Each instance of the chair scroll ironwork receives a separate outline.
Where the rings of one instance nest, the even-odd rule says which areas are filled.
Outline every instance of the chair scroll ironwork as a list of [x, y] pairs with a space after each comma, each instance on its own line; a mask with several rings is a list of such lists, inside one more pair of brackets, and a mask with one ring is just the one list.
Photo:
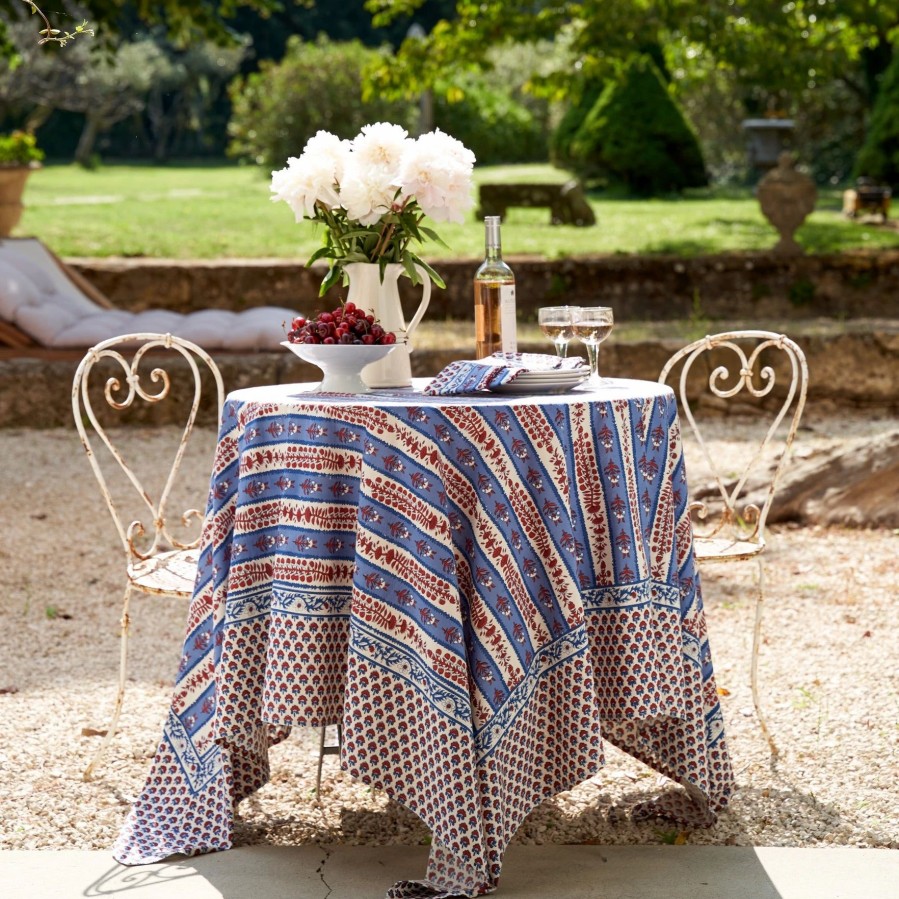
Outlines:
[[[758, 666], [764, 603], [765, 572], [762, 555], [766, 547], [765, 526], [781, 474], [785, 467], [805, 405], [808, 382], [807, 362], [801, 348], [786, 335], [762, 330], [742, 330], [709, 335], [686, 346], [669, 358], [658, 379], [664, 385], [679, 370], [675, 390], [680, 412], [700, 450], [715, 484], [704, 497], [692, 500], [689, 507], [694, 521], [693, 551], [699, 564], [755, 560], [756, 564], [756, 598], [751, 657], [750, 682], [753, 702], [760, 726], [774, 756], [779, 753], [762, 711], [758, 685]], [[704, 409], [711, 405], [720, 413], [733, 399], [756, 417], [765, 416], [757, 445], [738, 477], [733, 478], [703, 438]], [[758, 488], [751, 478], [764, 479], [762, 499], [753, 502], [746, 499], [747, 487]], [[768, 468], [771, 453], [777, 453], [776, 461]]]
[[[115, 733], [124, 700], [129, 629], [129, 605], [132, 592], [190, 599], [196, 575], [200, 535], [190, 542], [171, 533], [167, 507], [200, 408], [204, 368], [215, 384], [218, 415], [225, 399], [221, 372], [208, 354], [197, 345], [169, 334], [133, 333], [104, 340], [88, 350], [75, 372], [72, 389], [72, 405], [76, 428], [125, 550], [127, 579], [120, 622], [120, 658], [118, 687], [112, 716], [101, 744], [84, 772], [83, 780], [91, 780]], [[160, 492], [155, 497], [148, 492], [128, 461], [112, 441], [104, 420], [114, 424], [117, 415], [141, 403], [154, 405], [172, 398], [172, 370], [180, 365], [179, 375], [193, 386], [184, 399], [189, 406], [183, 418], [184, 424], [173, 461]], [[136, 501], [148, 522], [138, 519], [126, 524], [113, 495], [104, 467], [109, 468], [111, 456], [137, 495]], [[201, 510], [189, 509], [179, 517], [184, 528], [204, 519]], [[100, 398], [93, 384], [104, 374], [108, 375]], [[101, 466], [96, 450], [104, 451], [105, 466]], [[90, 380], [96, 368], [97, 378]]]

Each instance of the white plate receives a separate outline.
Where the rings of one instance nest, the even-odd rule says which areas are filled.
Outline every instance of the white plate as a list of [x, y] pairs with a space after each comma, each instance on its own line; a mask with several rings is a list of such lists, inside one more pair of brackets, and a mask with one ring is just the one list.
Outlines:
[[542, 375], [535, 375], [521, 374], [512, 381], [506, 382], [522, 385], [559, 385], [578, 383], [588, 377], [589, 373], [585, 372], [579, 373], [567, 373], [563, 376], [557, 376], [549, 377]]
[[585, 367], [577, 369], [564, 369], [544, 371], [535, 371], [531, 370], [523, 371], [519, 373], [516, 380], [568, 380], [583, 377], [589, 375], [589, 369]]
[[562, 379], [554, 379], [547, 381], [523, 380], [522, 375], [510, 382], [491, 388], [491, 392], [502, 393], [542, 393], [565, 392], [583, 383], [590, 375], [582, 374], [576, 378]]

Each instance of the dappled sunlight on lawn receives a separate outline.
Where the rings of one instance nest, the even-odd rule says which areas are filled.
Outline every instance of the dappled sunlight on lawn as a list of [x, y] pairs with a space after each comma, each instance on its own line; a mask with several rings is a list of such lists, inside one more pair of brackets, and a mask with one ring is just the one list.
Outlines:
[[[161, 167], [142, 165], [105, 165], [94, 172], [67, 165], [48, 165], [28, 181], [23, 218], [18, 233], [37, 236], [63, 256], [143, 256], [167, 258], [276, 257], [305, 261], [321, 243], [322, 232], [310, 222], [296, 223], [288, 208], [270, 202], [267, 170], [250, 166], [172, 164]], [[511, 208], [502, 225], [505, 256], [534, 256], [555, 259], [596, 254], [641, 253], [692, 255], [771, 249], [777, 241], [776, 230], [765, 221], [750, 188], [693, 191], [686, 197], [640, 200], [594, 194], [589, 196], [598, 223], [593, 227], [551, 226], [547, 208]], [[842, 216], [832, 194], [824, 192], [815, 213], [796, 236], [809, 252], [838, 252], [854, 247], [899, 247], [899, 233], [888, 224], [849, 221]], [[481, 259], [483, 255], [483, 223], [472, 214], [464, 224], [441, 223], [439, 231], [446, 244], [426, 243], [421, 252], [428, 261], [455, 258]], [[475, 169], [475, 183], [522, 181], [564, 182], [570, 174], [548, 165], [531, 164]]]

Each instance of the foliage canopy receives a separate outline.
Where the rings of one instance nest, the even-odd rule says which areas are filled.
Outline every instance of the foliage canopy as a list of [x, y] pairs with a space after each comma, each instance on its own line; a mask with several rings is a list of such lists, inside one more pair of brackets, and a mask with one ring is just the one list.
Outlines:
[[[143, 22], [149, 25], [164, 25], [174, 39], [184, 43], [201, 37], [222, 42], [234, 36], [227, 22], [241, 7], [249, 7], [265, 17], [281, 6], [279, 0], [84, 0], [74, 3], [64, 1], [62, 5], [55, 3], [45, 13], [53, 27], [65, 31], [74, 31], [85, 18], [100, 38], [116, 35], [121, 28], [125, 12], [132, 12]], [[25, 0], [0, 0], [0, 55], [14, 55], [16, 50], [8, 38], [7, 25], [28, 19], [35, 5]], [[35, 20], [35, 41], [44, 25], [43, 20]], [[298, 0], [304, 5], [308, 0]]]

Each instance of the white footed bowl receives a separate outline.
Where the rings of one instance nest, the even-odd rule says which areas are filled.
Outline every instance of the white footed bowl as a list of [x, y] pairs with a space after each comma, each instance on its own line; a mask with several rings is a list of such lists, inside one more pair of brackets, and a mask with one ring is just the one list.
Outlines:
[[303, 344], [282, 341], [282, 346], [287, 348], [300, 358], [320, 368], [324, 375], [318, 389], [322, 392], [347, 393], [365, 393], [371, 389], [362, 376], [363, 369], [368, 365], [384, 358], [400, 344], [377, 345]]

